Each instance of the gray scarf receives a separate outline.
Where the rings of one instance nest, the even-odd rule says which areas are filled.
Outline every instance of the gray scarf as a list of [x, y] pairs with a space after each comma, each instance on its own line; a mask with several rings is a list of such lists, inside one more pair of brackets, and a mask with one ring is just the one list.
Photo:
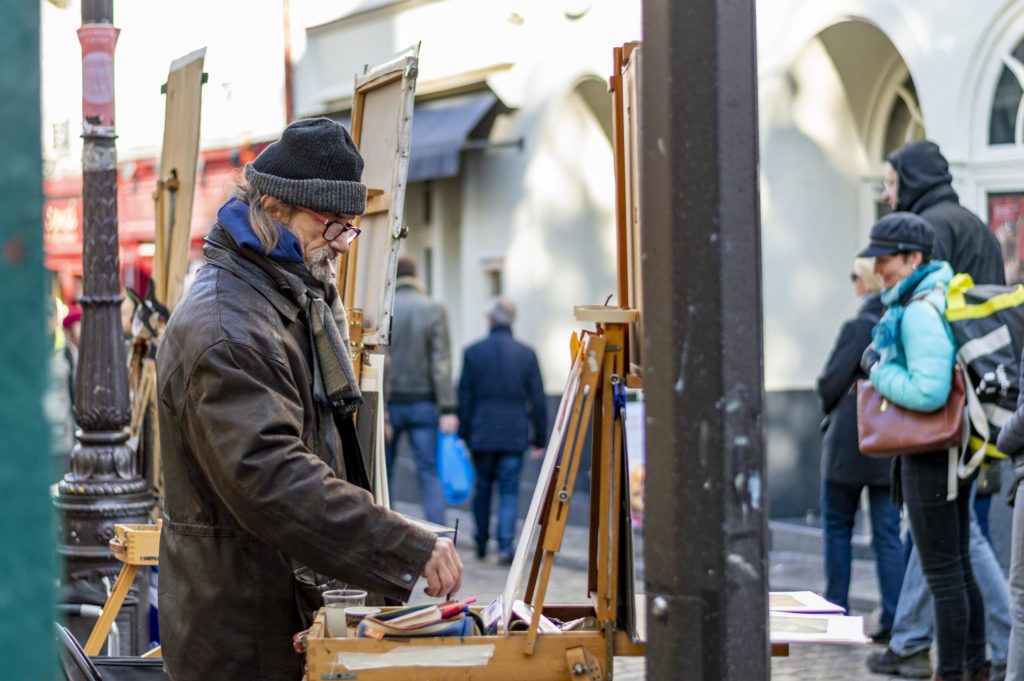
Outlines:
[[330, 285], [321, 288], [321, 282], [317, 282], [308, 276], [301, 276], [291, 267], [273, 260], [268, 260], [286, 282], [294, 300], [306, 313], [313, 359], [314, 383], [314, 399], [334, 413], [345, 415], [351, 414], [362, 402], [362, 396], [355, 376], [348, 333], [347, 315], [334, 286]]

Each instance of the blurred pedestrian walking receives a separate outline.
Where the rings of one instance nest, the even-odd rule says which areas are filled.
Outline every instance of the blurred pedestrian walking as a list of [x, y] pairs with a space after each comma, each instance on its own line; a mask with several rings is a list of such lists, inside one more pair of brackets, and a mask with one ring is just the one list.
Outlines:
[[877, 641], [887, 642], [893, 623], [905, 568], [905, 552], [899, 538], [899, 509], [891, 502], [890, 463], [887, 459], [865, 457], [860, 451], [858, 444], [855, 380], [867, 377], [860, 366], [861, 356], [870, 343], [872, 330], [884, 312], [880, 296], [882, 284], [873, 271], [874, 261], [870, 258], [855, 258], [851, 278], [859, 303], [856, 316], [843, 324], [827, 362], [817, 381], [817, 392], [822, 410], [825, 414], [821, 469], [821, 505], [823, 520], [826, 599], [849, 610], [848, 596], [850, 584], [852, 557], [851, 542], [855, 519], [863, 490], [867, 489], [871, 521], [871, 538], [874, 551], [882, 606], [879, 628], [871, 637]]
[[490, 328], [488, 337], [469, 346], [465, 351], [458, 391], [460, 434], [470, 448], [477, 474], [473, 506], [477, 557], [484, 559], [490, 534], [492, 488], [498, 486], [498, 504], [497, 535], [500, 563], [511, 564], [514, 552], [514, 538], [518, 501], [518, 490], [523, 456], [529, 445], [533, 456], [541, 456], [546, 438], [546, 401], [537, 357], [532, 349], [514, 338], [511, 329], [515, 315], [514, 305], [506, 298], [496, 297], [487, 304], [486, 314]]
[[453, 433], [458, 429], [454, 388], [452, 381], [449, 336], [446, 310], [442, 304], [428, 297], [424, 283], [417, 277], [416, 263], [410, 256], [404, 255], [398, 258], [396, 287], [388, 363], [386, 392], [390, 436], [386, 443], [386, 459], [388, 479], [393, 480], [394, 463], [402, 435], [408, 434], [415, 462], [424, 513], [427, 521], [445, 525], [445, 500], [436, 465], [436, 451], [438, 432]]

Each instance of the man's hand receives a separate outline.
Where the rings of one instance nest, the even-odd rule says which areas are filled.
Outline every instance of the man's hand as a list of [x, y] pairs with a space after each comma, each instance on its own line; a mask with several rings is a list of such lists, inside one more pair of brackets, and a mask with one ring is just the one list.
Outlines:
[[543, 458], [546, 451], [546, 448], [538, 446], [531, 446], [529, 450], [529, 454], [530, 458], [534, 460]]
[[428, 583], [424, 591], [428, 596], [435, 597], [454, 596], [460, 590], [463, 571], [463, 564], [452, 541], [443, 537], [437, 539], [431, 556], [424, 568], [422, 576], [426, 578]]
[[457, 432], [459, 425], [459, 421], [457, 415], [453, 414], [445, 414], [440, 417], [439, 422], [439, 430], [445, 434], [449, 434]]

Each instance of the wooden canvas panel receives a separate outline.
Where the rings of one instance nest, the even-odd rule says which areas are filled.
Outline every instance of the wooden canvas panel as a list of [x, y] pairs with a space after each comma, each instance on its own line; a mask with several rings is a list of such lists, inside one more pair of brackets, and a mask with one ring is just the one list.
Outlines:
[[625, 177], [626, 257], [629, 306], [640, 312], [639, 320], [630, 326], [628, 342], [630, 373], [640, 375], [642, 365], [643, 319], [642, 261], [639, 200], [640, 192], [639, 165], [639, 114], [640, 70], [641, 48], [637, 44], [628, 55], [624, 63], [622, 73], [623, 101], [623, 118]]
[[[602, 364], [604, 348], [604, 339], [590, 334], [585, 339], [571, 369], [555, 419], [552, 433], [549, 439], [537, 484], [516, 546], [516, 550], [502, 594], [503, 613], [502, 628], [507, 632], [509, 622], [512, 616], [511, 603], [521, 594], [527, 566], [534, 562], [535, 555], [546, 549], [538, 541], [541, 517], [557, 465], [565, 463], [566, 453], [576, 444], [582, 444], [581, 438], [572, 438], [567, 447], [567, 439], [574, 426], [579, 427], [585, 400], [593, 401], [593, 389]], [[545, 538], [545, 544], [555, 550], [560, 547], [561, 535]]]
[[360, 220], [362, 234], [341, 262], [337, 284], [347, 307], [362, 310], [364, 344], [368, 346], [388, 345], [394, 294], [394, 284], [402, 221], [411, 138], [413, 105], [418, 60], [413, 50], [357, 78], [352, 117], [352, 135], [364, 159], [363, 183], [368, 187], [367, 213]]
[[178, 187], [173, 194], [165, 190], [157, 204], [162, 214], [157, 215], [158, 228], [156, 233], [153, 269], [154, 292], [158, 301], [173, 311], [184, 292], [184, 280], [187, 269], [193, 201], [197, 167], [200, 129], [202, 75], [206, 47], [175, 60], [171, 65], [166, 85], [165, 123], [159, 178], [165, 183], [176, 175]]

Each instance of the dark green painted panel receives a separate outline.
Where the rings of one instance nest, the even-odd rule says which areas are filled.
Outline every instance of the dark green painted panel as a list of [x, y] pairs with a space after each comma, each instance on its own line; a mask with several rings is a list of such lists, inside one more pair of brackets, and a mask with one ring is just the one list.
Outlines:
[[7, 3], [0, 26], [0, 161], [0, 662], [4, 679], [52, 679], [58, 677], [53, 637], [53, 592], [55, 576], [55, 536], [48, 488], [52, 480], [48, 433], [42, 407], [52, 345], [45, 328], [46, 295], [42, 253], [42, 193], [40, 116], [39, 5], [37, 1]]

